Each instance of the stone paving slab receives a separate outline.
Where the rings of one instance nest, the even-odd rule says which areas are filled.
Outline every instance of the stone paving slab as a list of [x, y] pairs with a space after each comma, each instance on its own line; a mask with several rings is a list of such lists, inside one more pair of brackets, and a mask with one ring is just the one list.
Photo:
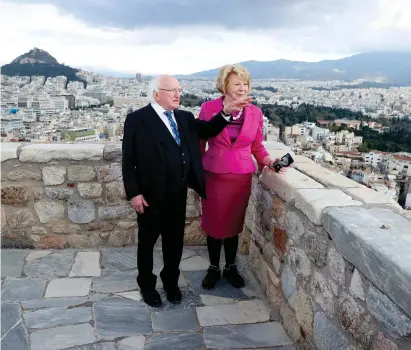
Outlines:
[[74, 252], [61, 251], [59, 252], [55, 252], [31, 261], [26, 263], [24, 268], [24, 272], [26, 276], [33, 277], [51, 278], [60, 277], [67, 277], [74, 262], [75, 256]]
[[152, 329], [149, 314], [145, 304], [140, 302], [125, 299], [117, 297], [113, 297], [94, 303], [93, 309], [96, 325], [96, 333], [103, 339], [113, 339], [119, 337], [146, 334], [151, 333]]
[[196, 313], [194, 309], [190, 308], [191, 309], [179, 309], [168, 311], [153, 312], [152, 315], [153, 331], [195, 331], [199, 329]]
[[26, 312], [24, 315], [24, 321], [28, 328], [40, 329], [41, 328], [49, 328], [57, 326], [61, 326], [75, 324], [86, 323], [91, 321], [92, 317], [91, 312], [91, 308], [83, 307], [68, 309], [61, 307], [51, 308], [39, 310], [38, 311]]
[[10, 277], [20, 277], [22, 272], [23, 265], [25, 256], [29, 253], [25, 251], [13, 250], [1, 250], [1, 278]]
[[211, 326], [233, 324], [258, 323], [270, 321], [270, 312], [263, 302], [257, 299], [253, 300], [243, 301], [234, 304], [200, 307], [196, 308], [197, 315], [201, 326]]
[[275, 346], [292, 345], [293, 343], [284, 330], [281, 324], [277, 322], [272, 322], [268, 323], [237, 325], [233, 325], [210, 327], [206, 327], [203, 334], [206, 346], [210, 348], [240, 348], [264, 347]]
[[82, 345], [95, 342], [96, 340], [93, 328], [90, 324], [86, 323], [87, 324], [74, 325], [51, 328], [34, 332], [30, 336], [31, 350], [57, 350], [64, 349], [78, 345]]
[[88, 296], [90, 289], [92, 281], [90, 278], [65, 278], [61, 279], [57, 279], [51, 280], [48, 286], [46, 291], [45, 298], [68, 297], [75, 297]]
[[[184, 250], [179, 284], [183, 295], [182, 304], [172, 304], [167, 301], [160, 277], [156, 283], [163, 303], [159, 308], [148, 307], [143, 301], [136, 280], [136, 247], [94, 250], [73, 249], [40, 251], [10, 250], [2, 255], [2, 269], [8, 273], [2, 284], [2, 332], [1, 349], [10, 350], [156, 350], [168, 349], [191, 350], [216, 348], [230, 350], [248, 348], [269, 349], [290, 344], [281, 325], [270, 321], [270, 311], [265, 307], [263, 294], [256, 284], [243, 258], [239, 255], [238, 266], [246, 281], [246, 288], [235, 289], [222, 279], [213, 291], [201, 289], [201, 282], [208, 266], [207, 250], [203, 247], [191, 247]], [[154, 255], [154, 273], [158, 275], [163, 265], [161, 249], [156, 248]], [[203, 314], [198, 318], [199, 309]], [[282, 350], [292, 350], [286, 347]]]
[[1, 301], [23, 301], [36, 299], [43, 298], [46, 287], [46, 281], [41, 279], [33, 278], [6, 278], [2, 286], [1, 297]]

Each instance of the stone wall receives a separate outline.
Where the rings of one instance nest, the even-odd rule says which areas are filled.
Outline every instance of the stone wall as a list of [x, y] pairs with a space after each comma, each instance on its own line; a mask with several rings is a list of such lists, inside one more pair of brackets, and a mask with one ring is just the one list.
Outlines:
[[[359, 184], [319, 166], [305, 157], [295, 156], [295, 166], [285, 175], [279, 175], [265, 169], [260, 176], [254, 176], [252, 194], [247, 213], [245, 230], [251, 238], [249, 249], [249, 260], [252, 270], [260, 281], [268, 300], [277, 311], [287, 332], [297, 343], [299, 348], [328, 350], [341, 349], [365, 349], [382, 350], [411, 349], [411, 222], [408, 213], [391, 200]], [[282, 145], [271, 146], [271, 155], [280, 156], [287, 152]]]
[[[121, 160], [121, 143], [110, 144], [35, 144], [1, 143], [1, 231], [2, 247], [7, 248], [92, 248], [100, 246], [114, 246], [118, 247], [135, 244], [137, 227], [136, 214], [126, 199], [122, 181]], [[200, 226], [200, 205], [198, 197], [191, 190], [188, 196], [186, 234], [186, 245], [201, 245], [205, 242]]]

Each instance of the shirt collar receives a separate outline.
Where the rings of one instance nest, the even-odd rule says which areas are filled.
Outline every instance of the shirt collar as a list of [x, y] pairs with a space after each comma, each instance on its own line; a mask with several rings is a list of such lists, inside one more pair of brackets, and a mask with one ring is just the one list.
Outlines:
[[[157, 103], [153, 102], [152, 104], [151, 102], [151, 105], [155, 111], [156, 111], [159, 116], [165, 115], [164, 114], [164, 113], [166, 110], [161, 106]], [[174, 114], [173, 111], [169, 111], [173, 114]]]

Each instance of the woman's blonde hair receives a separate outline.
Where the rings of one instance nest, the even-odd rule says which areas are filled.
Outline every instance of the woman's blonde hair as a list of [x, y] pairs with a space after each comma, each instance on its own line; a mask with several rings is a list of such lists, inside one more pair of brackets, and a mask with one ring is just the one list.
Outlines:
[[240, 78], [247, 82], [249, 87], [249, 91], [251, 91], [251, 78], [250, 74], [247, 69], [243, 67], [240, 65], [224, 65], [220, 70], [217, 79], [216, 83], [216, 87], [219, 92], [223, 94], [225, 93], [227, 89], [229, 76], [232, 74], [235, 74]]

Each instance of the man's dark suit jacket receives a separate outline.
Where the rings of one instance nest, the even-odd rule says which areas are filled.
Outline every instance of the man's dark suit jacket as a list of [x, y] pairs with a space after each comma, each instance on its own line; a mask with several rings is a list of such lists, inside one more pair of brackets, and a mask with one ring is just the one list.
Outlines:
[[[124, 125], [124, 133], [122, 149], [122, 164], [123, 178], [126, 194], [128, 200], [140, 194], [144, 196], [148, 203], [161, 201], [164, 196], [164, 190], [166, 179], [166, 167], [161, 144], [163, 135], [160, 128], [167, 128], [150, 104], [128, 115]], [[192, 113], [180, 110], [174, 110], [174, 116], [179, 126], [180, 136], [185, 138], [189, 150], [191, 167], [188, 177], [188, 187], [193, 188], [201, 197], [206, 198], [204, 174], [200, 150], [200, 139], [205, 139], [213, 137], [219, 134], [229, 122], [220, 113], [208, 121], [196, 119]]]

